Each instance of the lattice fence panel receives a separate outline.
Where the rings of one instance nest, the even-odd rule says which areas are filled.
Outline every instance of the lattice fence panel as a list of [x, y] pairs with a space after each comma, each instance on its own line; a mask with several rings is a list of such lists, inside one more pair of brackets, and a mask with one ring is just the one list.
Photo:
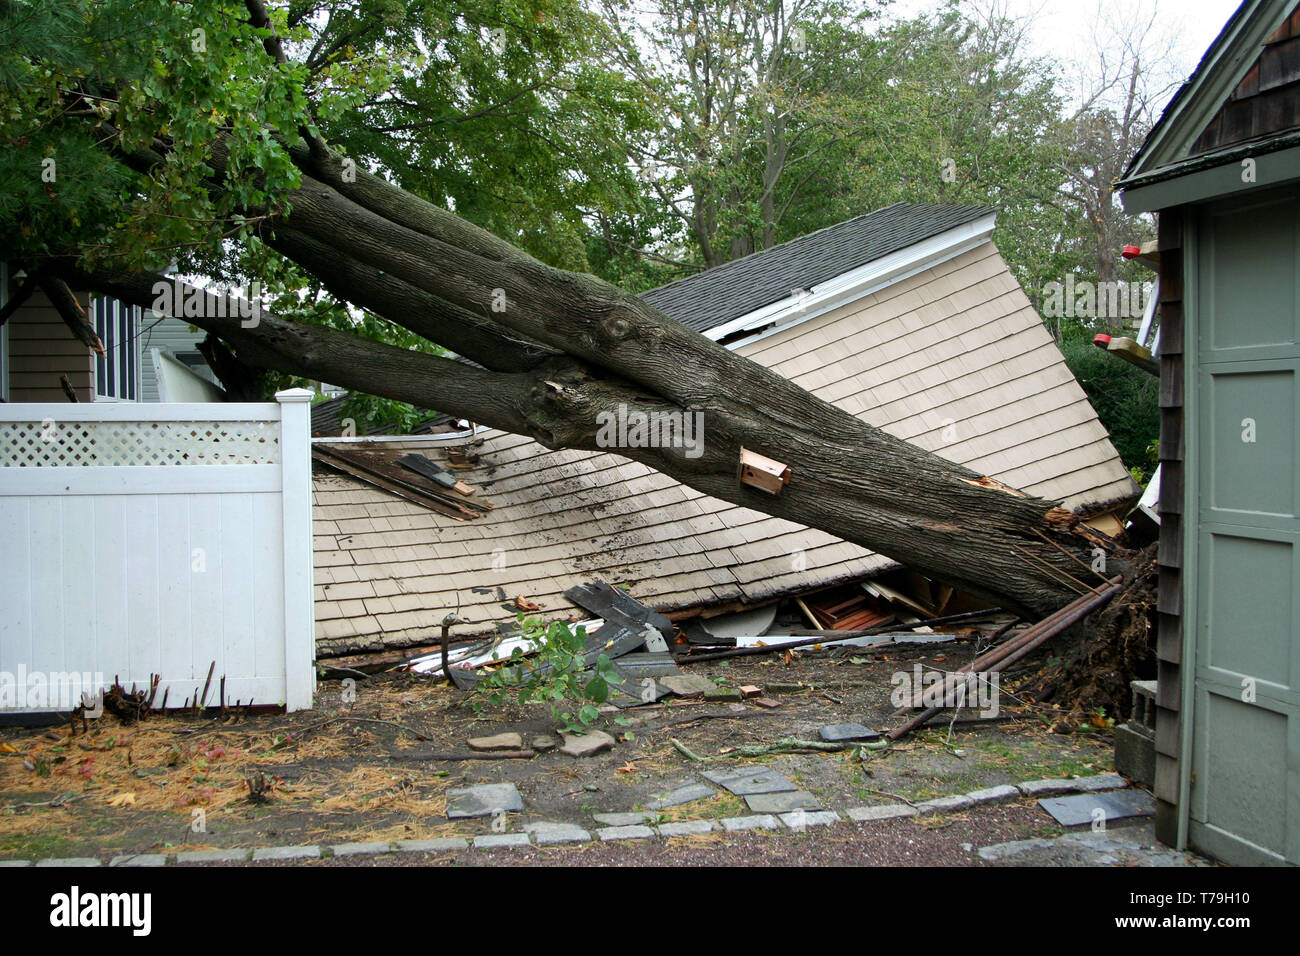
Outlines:
[[280, 460], [279, 422], [62, 422], [47, 420], [43, 422], [0, 422], [0, 467], [152, 466], [277, 464]]

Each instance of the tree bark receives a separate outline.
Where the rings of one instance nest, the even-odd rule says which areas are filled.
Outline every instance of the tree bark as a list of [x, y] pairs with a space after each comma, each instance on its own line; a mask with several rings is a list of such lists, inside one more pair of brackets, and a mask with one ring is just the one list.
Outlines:
[[[497, 237], [360, 169], [345, 169], [339, 156], [297, 145], [289, 151], [303, 174], [301, 187], [288, 197], [292, 211], [269, 225], [262, 239], [321, 280], [333, 294], [456, 352], [477, 365], [384, 345], [327, 327], [297, 323], [266, 315], [248, 328], [237, 315], [186, 317], [230, 344], [243, 364], [296, 374], [447, 413], [533, 438], [548, 447], [616, 451], [717, 498], [819, 529], [887, 556], [940, 581], [1023, 614], [1047, 614], [1122, 569], [1122, 556], [1113, 556], [1104, 576], [1089, 570], [1094, 547], [1112, 548], [1055, 503], [1027, 496], [891, 436], [692, 330], [598, 278], [548, 267]], [[621, 410], [703, 415], [703, 453], [689, 458], [683, 448], [601, 448], [598, 415]], [[88, 273], [63, 265], [64, 277], [146, 307], [153, 304], [159, 275]], [[791, 466], [792, 479], [776, 497], [740, 483], [737, 472], [741, 446]], [[211, 148], [217, 190], [225, 167], [224, 143]], [[141, 169], [159, 161], [155, 154], [136, 154], [124, 160]]]
[[[819, 529], [888, 556], [943, 582], [1024, 613], [1048, 613], [1102, 580], [1087, 567], [1096, 538], [1076, 527], [1074, 516], [1048, 501], [1030, 498], [881, 431], [593, 277], [550, 268], [489, 234], [362, 171], [346, 181], [337, 157], [319, 162], [303, 149], [294, 153], [305, 174], [289, 215], [264, 237], [269, 244], [322, 279], [334, 294], [453, 350], [483, 367], [364, 340], [341, 331], [263, 316], [255, 327], [244, 328], [239, 317], [194, 317], [189, 320], [228, 341], [244, 364], [273, 368], [438, 410], [534, 438], [547, 447], [597, 450], [598, 414], [623, 409], [703, 414], [703, 452], [693, 459], [680, 448], [611, 448], [709, 495]], [[776, 497], [738, 482], [737, 469], [741, 446], [790, 465], [792, 481]], [[83, 281], [131, 302], [150, 305], [157, 276], [111, 276], [81, 275]]]

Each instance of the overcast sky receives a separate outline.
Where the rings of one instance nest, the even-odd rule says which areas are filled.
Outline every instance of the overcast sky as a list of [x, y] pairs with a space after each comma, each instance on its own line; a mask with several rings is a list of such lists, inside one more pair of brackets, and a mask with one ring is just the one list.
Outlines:
[[[1155, 13], [1157, 26], [1172, 43], [1173, 55], [1169, 70], [1185, 80], [1239, 5], [1240, 0], [994, 0], [1015, 17], [1032, 17], [1031, 45], [1035, 53], [1058, 60], [1067, 75], [1076, 72], [1079, 58], [1091, 54], [1090, 40], [1094, 23], [1117, 24], [1138, 18], [1149, 19]], [[906, 16], [936, 7], [935, 0], [895, 0], [890, 9], [894, 16]], [[984, 6], [991, 0], [971, 0]]]

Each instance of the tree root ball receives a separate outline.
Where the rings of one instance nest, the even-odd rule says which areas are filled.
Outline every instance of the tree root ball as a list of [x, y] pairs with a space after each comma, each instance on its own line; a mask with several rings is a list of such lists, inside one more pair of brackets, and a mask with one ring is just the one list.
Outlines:
[[1044, 646], [1039, 656], [1043, 662], [1017, 692], [1035, 702], [1057, 705], [1061, 712], [1086, 719], [1103, 715], [1118, 722], [1131, 716], [1130, 681], [1156, 678], [1155, 627], [1157, 592], [1156, 545], [1143, 550], [1126, 570], [1121, 590], [1109, 603]]

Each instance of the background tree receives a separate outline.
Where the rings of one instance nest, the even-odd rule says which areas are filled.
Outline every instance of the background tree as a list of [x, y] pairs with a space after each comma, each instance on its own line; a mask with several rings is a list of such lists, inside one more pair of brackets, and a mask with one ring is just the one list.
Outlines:
[[876, 65], [862, 53], [869, 45], [866, 29], [878, 7], [851, 0], [656, 0], [648, 16], [639, 9], [604, 0], [605, 17], [614, 36], [614, 65], [628, 75], [662, 121], [656, 135], [646, 142], [628, 142], [629, 152], [661, 205], [674, 213], [703, 264], [708, 267], [769, 247], [791, 235], [784, 223], [805, 189], [823, 175], [834, 160], [834, 145], [861, 134], [863, 98]]

